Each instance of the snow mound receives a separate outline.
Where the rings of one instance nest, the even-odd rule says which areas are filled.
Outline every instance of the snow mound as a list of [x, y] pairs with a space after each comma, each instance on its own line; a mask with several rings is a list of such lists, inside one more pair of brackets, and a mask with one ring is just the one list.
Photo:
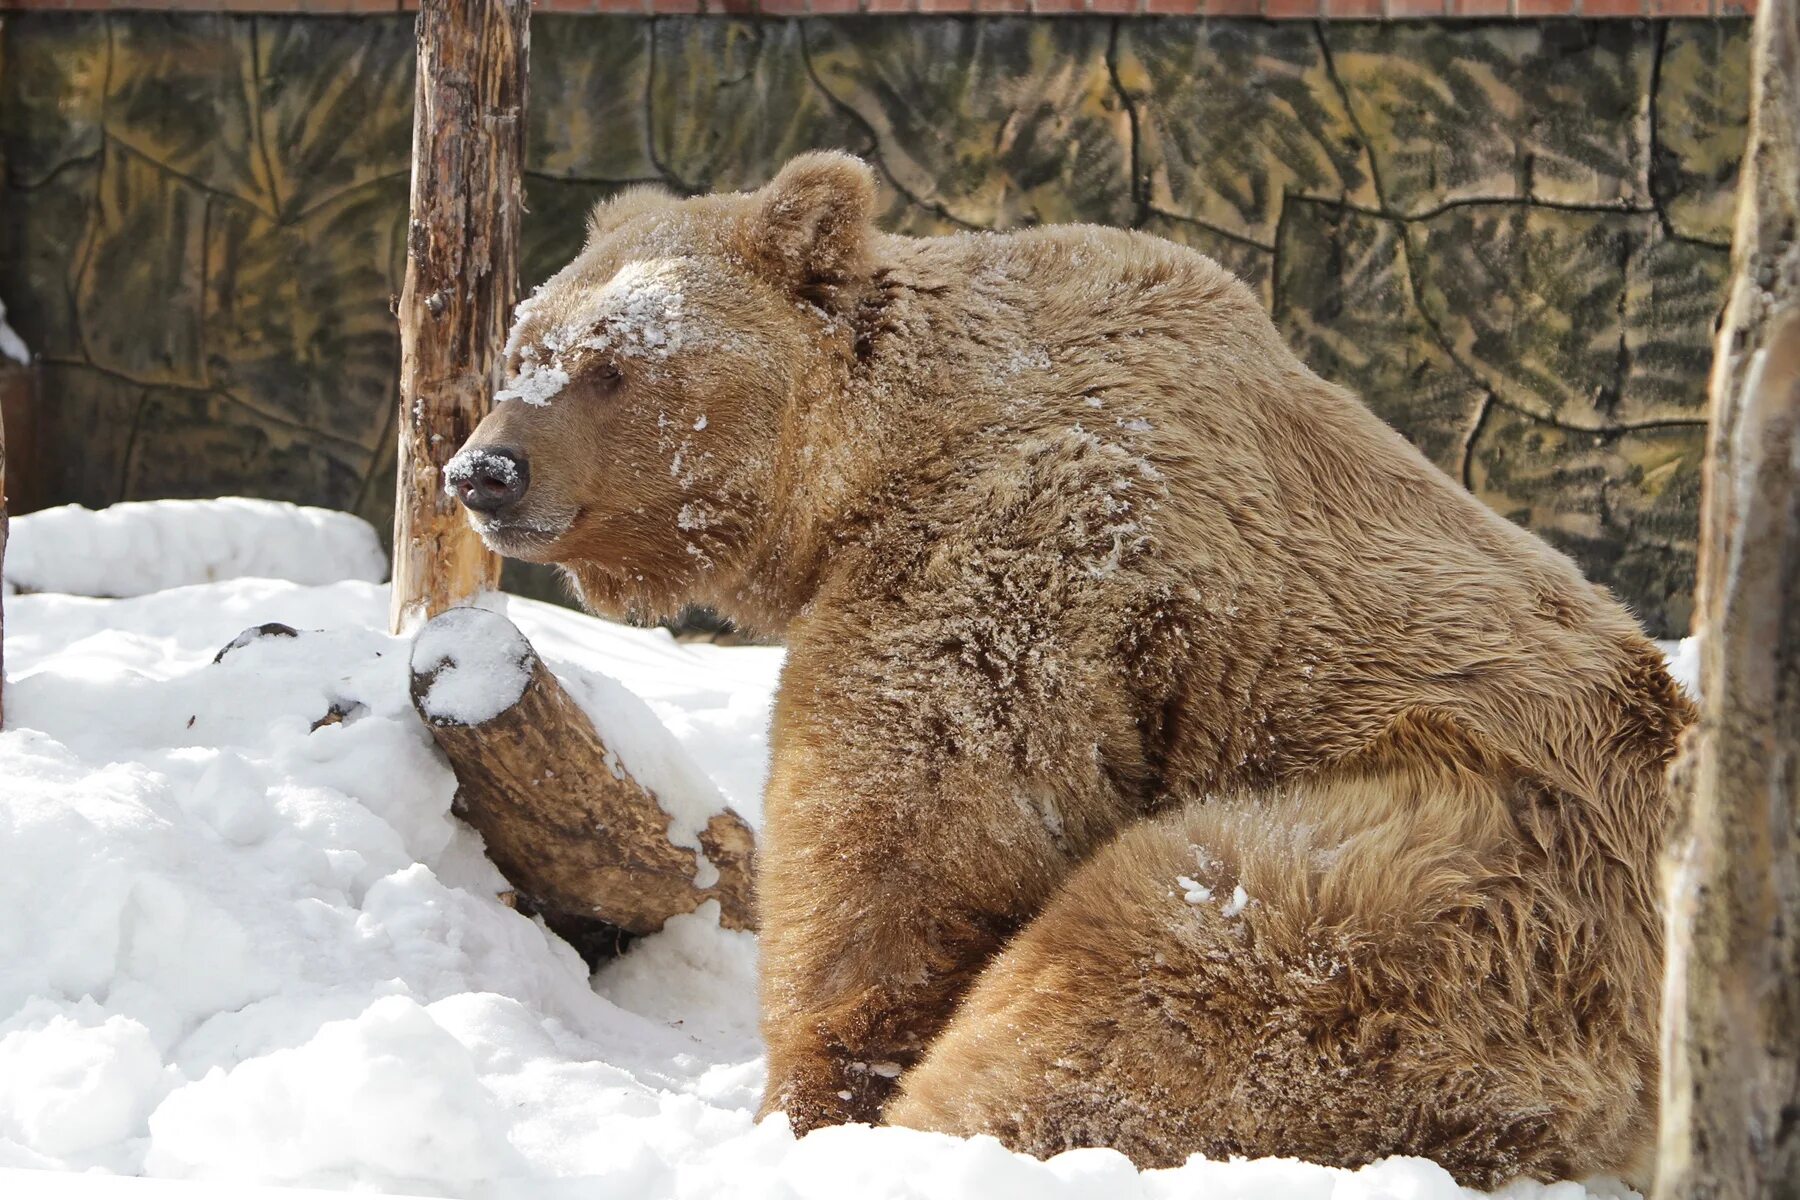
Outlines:
[[381, 581], [387, 577], [388, 561], [373, 527], [353, 514], [274, 501], [235, 497], [212, 500], [127, 502], [96, 511], [72, 504], [13, 518], [4, 564], [6, 582], [12, 590], [126, 598], [180, 586], [255, 576], [315, 585], [345, 580]]
[[[0, 742], [0, 1195], [59, 1198], [280, 1200], [266, 1185], [508, 1200], [689, 1197], [1149, 1200], [1195, 1195], [1226, 1200], [1462, 1200], [1466, 1195], [1433, 1163], [1398, 1158], [1351, 1173], [1285, 1160], [1190, 1164], [1142, 1173], [1114, 1151], [1082, 1150], [1039, 1163], [986, 1140], [850, 1126], [795, 1139], [783, 1119], [753, 1120], [765, 1068], [757, 1030], [755, 937], [719, 928], [715, 903], [680, 918], [592, 977], [567, 945], [499, 899], [506, 886], [449, 808], [455, 783], [410, 704], [409, 643], [386, 635], [387, 589], [364, 581], [311, 586], [263, 579], [238, 579], [113, 600], [35, 593], [8, 601], [8, 724]], [[507, 613], [600, 727], [625, 764], [664, 799], [702, 811], [728, 802], [756, 823], [779, 650], [697, 646], [514, 598]], [[1515, 1200], [1584, 1200], [1580, 1185], [1514, 1186]]]

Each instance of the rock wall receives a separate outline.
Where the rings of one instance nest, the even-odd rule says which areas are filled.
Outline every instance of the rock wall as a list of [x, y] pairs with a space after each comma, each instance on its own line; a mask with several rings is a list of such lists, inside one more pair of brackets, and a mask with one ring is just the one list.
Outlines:
[[[1138, 226], [1212, 254], [1257, 286], [1295, 348], [1322, 374], [1360, 390], [1376, 409], [1493, 506], [1564, 547], [1663, 634], [1685, 630], [1690, 611], [1710, 333], [1723, 298], [1737, 162], [1745, 139], [1747, 21], [1321, 23], [1129, 18], [831, 18], [806, 21], [546, 16], [535, 19], [525, 262], [535, 283], [577, 248], [584, 209], [619, 186], [649, 179], [690, 191], [755, 186], [798, 150], [841, 146], [874, 160], [885, 182], [888, 225], [917, 233], [1074, 220]], [[391, 507], [397, 337], [387, 304], [402, 280], [412, 80], [411, 19], [29, 13], [0, 25], [0, 297], [42, 362], [37, 473], [46, 502], [244, 493], [352, 508], [385, 527]]]

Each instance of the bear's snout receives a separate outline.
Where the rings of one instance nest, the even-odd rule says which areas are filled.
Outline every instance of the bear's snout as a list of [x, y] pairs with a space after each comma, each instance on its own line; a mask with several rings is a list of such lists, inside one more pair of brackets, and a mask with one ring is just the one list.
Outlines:
[[457, 454], [444, 468], [445, 488], [468, 509], [489, 516], [496, 516], [515, 505], [525, 494], [529, 484], [529, 463], [524, 455], [508, 447], [486, 447], [477, 449], [466, 449]]

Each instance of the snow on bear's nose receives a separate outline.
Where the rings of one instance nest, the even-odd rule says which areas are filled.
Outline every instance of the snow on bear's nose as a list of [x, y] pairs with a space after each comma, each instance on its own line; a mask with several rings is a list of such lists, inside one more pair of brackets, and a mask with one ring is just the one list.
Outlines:
[[529, 461], [519, 452], [507, 447], [486, 447], [477, 449], [466, 449], [456, 455], [446, 466], [443, 473], [445, 490], [473, 512], [494, 516], [515, 505], [525, 495], [529, 482]]

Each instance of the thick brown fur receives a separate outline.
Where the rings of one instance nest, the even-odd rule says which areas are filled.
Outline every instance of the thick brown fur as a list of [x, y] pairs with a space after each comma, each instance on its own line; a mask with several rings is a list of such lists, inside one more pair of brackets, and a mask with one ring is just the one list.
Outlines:
[[1191, 1153], [1293, 1154], [1348, 1165], [1399, 1152], [1434, 1156], [1466, 1183], [1640, 1169], [1653, 1132], [1661, 940], [1654, 873], [1667, 810], [1663, 771], [1692, 712], [1629, 615], [1558, 552], [1482, 507], [1356, 401], [1294, 359], [1249, 291], [1210, 259], [1148, 235], [1080, 226], [914, 240], [872, 228], [873, 179], [856, 159], [828, 154], [797, 158], [761, 193], [677, 200], [639, 191], [596, 212], [588, 248], [521, 311], [510, 365], [569, 377], [545, 406], [507, 399], [470, 441], [526, 454], [533, 482], [518, 511], [480, 524], [506, 553], [564, 564], [591, 606], [649, 614], [702, 602], [787, 639], [760, 864], [768, 1107], [800, 1127], [872, 1119], [998, 1137], [1030, 1152], [1113, 1144], [1148, 1165]]

